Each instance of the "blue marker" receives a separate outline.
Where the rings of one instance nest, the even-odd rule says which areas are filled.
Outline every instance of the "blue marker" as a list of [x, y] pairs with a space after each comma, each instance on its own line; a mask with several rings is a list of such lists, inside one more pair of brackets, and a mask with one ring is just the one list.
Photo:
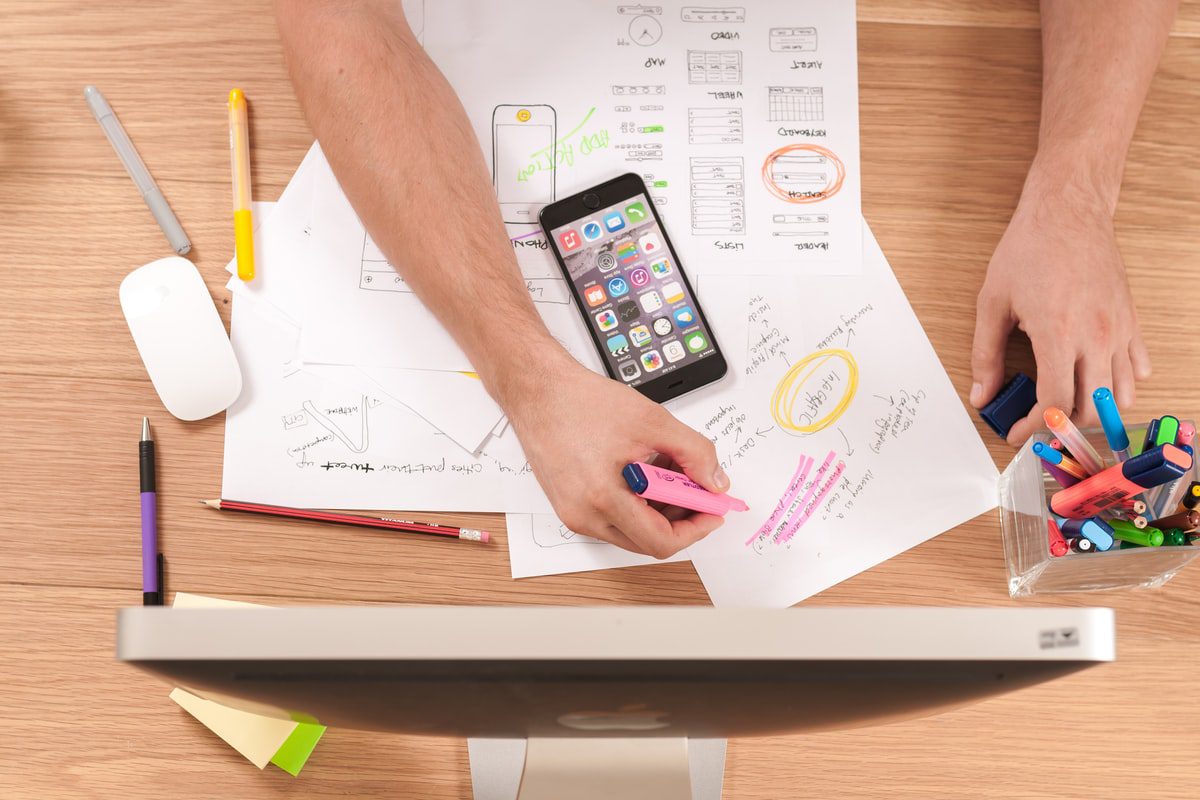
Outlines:
[[1098, 517], [1083, 520], [1058, 518], [1060, 530], [1063, 536], [1070, 539], [1082, 537], [1093, 543], [1097, 551], [1103, 552], [1112, 548], [1115, 540], [1113, 528], [1105, 521]]
[[1101, 387], [1094, 391], [1092, 398], [1097, 411], [1108, 443], [1117, 462], [1125, 462], [1130, 456], [1130, 442], [1110, 389], [1105, 387]]
[[1043, 442], [1035, 442], [1032, 446], [1032, 450], [1038, 457], [1051, 464], [1056, 466], [1061, 464], [1064, 456], [1061, 451], [1055, 449]]

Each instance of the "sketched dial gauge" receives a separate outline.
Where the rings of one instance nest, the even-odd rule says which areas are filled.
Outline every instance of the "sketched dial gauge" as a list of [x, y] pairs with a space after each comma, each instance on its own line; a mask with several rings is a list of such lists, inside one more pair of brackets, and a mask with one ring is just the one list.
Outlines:
[[629, 34], [632, 41], [636, 44], [642, 46], [650, 46], [660, 41], [663, 32], [662, 27], [658, 20], [650, 16], [643, 15], [632, 18], [629, 28]]

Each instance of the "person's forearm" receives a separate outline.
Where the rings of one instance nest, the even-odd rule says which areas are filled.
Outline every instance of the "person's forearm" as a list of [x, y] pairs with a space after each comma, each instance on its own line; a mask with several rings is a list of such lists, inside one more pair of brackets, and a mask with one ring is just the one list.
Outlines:
[[502, 406], [518, 381], [528, 381], [535, 365], [548, 366], [568, 356], [547, 331], [528, 294], [500, 216], [481, 149], [456, 94], [413, 36], [399, 2], [324, 2], [279, 0], [277, 18], [289, 69], [302, 106], [345, 193], [378, 246], [457, 341]]
[[1037, 153], [1025, 191], [1079, 194], [1111, 215], [1116, 207], [1125, 158], [1148, 88], [1165, 46], [1178, 0], [1042, 0], [1043, 82], [1041, 120]]

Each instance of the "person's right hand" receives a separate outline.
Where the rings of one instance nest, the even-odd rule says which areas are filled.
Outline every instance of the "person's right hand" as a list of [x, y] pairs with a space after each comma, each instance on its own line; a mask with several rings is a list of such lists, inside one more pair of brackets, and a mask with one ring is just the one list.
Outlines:
[[724, 520], [718, 516], [670, 508], [659, 511], [629, 489], [620, 472], [629, 462], [650, 460], [656, 453], [675, 462], [693, 481], [716, 493], [728, 490], [730, 481], [719, 466], [712, 442], [673, 417], [671, 413], [630, 387], [585, 369], [563, 351], [551, 364], [541, 364], [542, 377], [521, 381], [521, 386], [505, 391], [502, 403], [533, 470], [562, 523], [570, 530], [618, 545], [625, 549], [662, 559], [670, 556], [714, 531]]

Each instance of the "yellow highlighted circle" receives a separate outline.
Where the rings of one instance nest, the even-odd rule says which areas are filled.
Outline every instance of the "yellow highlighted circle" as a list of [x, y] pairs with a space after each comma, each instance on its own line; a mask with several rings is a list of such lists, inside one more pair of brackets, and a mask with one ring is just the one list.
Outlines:
[[531, 117], [531, 112], [527, 109], [520, 109], [516, 115], [517, 120], [521, 122], [527, 122]]
[[[852, 354], [845, 349], [825, 349], [812, 353], [793, 364], [778, 383], [770, 401], [771, 414], [774, 420], [783, 430], [795, 433], [813, 433], [823, 430], [835, 422], [846, 411], [858, 388], [858, 366]], [[800, 424], [793, 413], [795, 405], [808, 379], [815, 373], [836, 359], [845, 363], [848, 372], [845, 390], [835, 406], [821, 418], [806, 424]]]

